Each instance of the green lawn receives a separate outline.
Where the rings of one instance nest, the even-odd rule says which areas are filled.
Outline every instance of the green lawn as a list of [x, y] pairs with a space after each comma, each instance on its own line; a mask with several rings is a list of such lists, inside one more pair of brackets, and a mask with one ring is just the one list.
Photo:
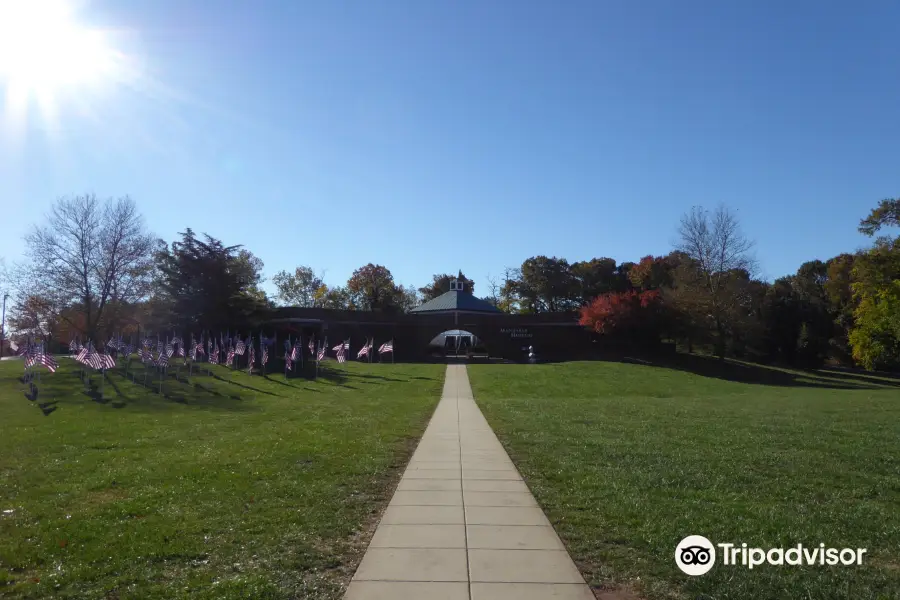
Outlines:
[[[473, 365], [468, 370], [477, 401], [592, 586], [645, 598], [765, 599], [900, 598], [900, 381], [857, 375], [826, 373], [807, 374], [735, 364], [720, 368], [715, 362], [684, 357], [675, 368], [606, 362], [530, 365]], [[868, 548], [863, 567], [723, 567], [720, 560], [709, 574], [695, 578], [682, 574], [674, 562], [675, 545], [688, 534], [702, 534], [714, 542], [745, 542], [751, 547], [829, 546]]]
[[148, 390], [138, 370], [137, 384], [116, 371], [105, 384], [106, 403], [85, 393], [74, 363], [65, 359], [56, 375], [44, 371], [37, 399], [25, 398], [21, 361], [0, 363], [0, 596], [15, 598], [298, 598], [337, 599], [357, 566], [374, 525], [439, 399], [443, 376], [442, 365], [345, 364], [314, 382], [274, 375], [269, 379], [214, 366], [214, 376], [195, 375], [189, 383], [169, 377], [158, 396], [155, 379]]

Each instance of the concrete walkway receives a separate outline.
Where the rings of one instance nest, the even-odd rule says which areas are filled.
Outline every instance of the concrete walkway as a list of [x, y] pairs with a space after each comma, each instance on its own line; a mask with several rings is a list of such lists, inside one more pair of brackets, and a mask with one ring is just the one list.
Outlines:
[[590, 600], [594, 597], [550, 524], [474, 402], [465, 365], [448, 365], [442, 399], [381, 521], [345, 596], [345, 600]]

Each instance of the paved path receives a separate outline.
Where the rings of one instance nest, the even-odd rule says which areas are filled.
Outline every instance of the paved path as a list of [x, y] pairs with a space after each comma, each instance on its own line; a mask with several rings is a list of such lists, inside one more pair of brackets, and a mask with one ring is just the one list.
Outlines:
[[448, 365], [442, 398], [345, 595], [346, 600], [589, 600], [594, 598], [553, 529], [475, 403], [464, 365]]

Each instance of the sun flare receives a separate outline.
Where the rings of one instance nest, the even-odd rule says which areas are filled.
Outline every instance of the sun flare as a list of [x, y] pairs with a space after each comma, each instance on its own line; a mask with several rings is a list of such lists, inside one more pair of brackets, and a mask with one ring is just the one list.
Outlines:
[[72, 0], [0, 0], [0, 86], [6, 89], [6, 109], [14, 116], [22, 117], [31, 101], [37, 102], [43, 112], [56, 112], [67, 96], [92, 91], [103, 85], [114, 81], [121, 66], [121, 56], [112, 46], [105, 31], [88, 27], [79, 23]]

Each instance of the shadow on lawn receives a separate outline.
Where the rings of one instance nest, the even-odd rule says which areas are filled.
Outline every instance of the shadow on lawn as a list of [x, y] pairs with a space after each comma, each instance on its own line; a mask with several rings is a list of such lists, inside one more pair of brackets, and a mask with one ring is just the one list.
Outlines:
[[225, 378], [215, 373], [212, 373], [212, 377], [217, 380], [249, 390], [259, 393], [271, 396], [278, 397], [284, 397], [279, 394], [275, 394], [275, 393], [237, 382], [233, 380]]
[[674, 356], [660, 357], [627, 357], [619, 359], [618, 362], [635, 362], [646, 365], [689, 372], [701, 376], [742, 383], [790, 387], [801, 387], [854, 390], [883, 388], [898, 385], [898, 383], [859, 376], [847, 376], [831, 371], [826, 373], [821, 371], [789, 371], [758, 364], [734, 361], [729, 359], [722, 361], [713, 357], [679, 354]]

